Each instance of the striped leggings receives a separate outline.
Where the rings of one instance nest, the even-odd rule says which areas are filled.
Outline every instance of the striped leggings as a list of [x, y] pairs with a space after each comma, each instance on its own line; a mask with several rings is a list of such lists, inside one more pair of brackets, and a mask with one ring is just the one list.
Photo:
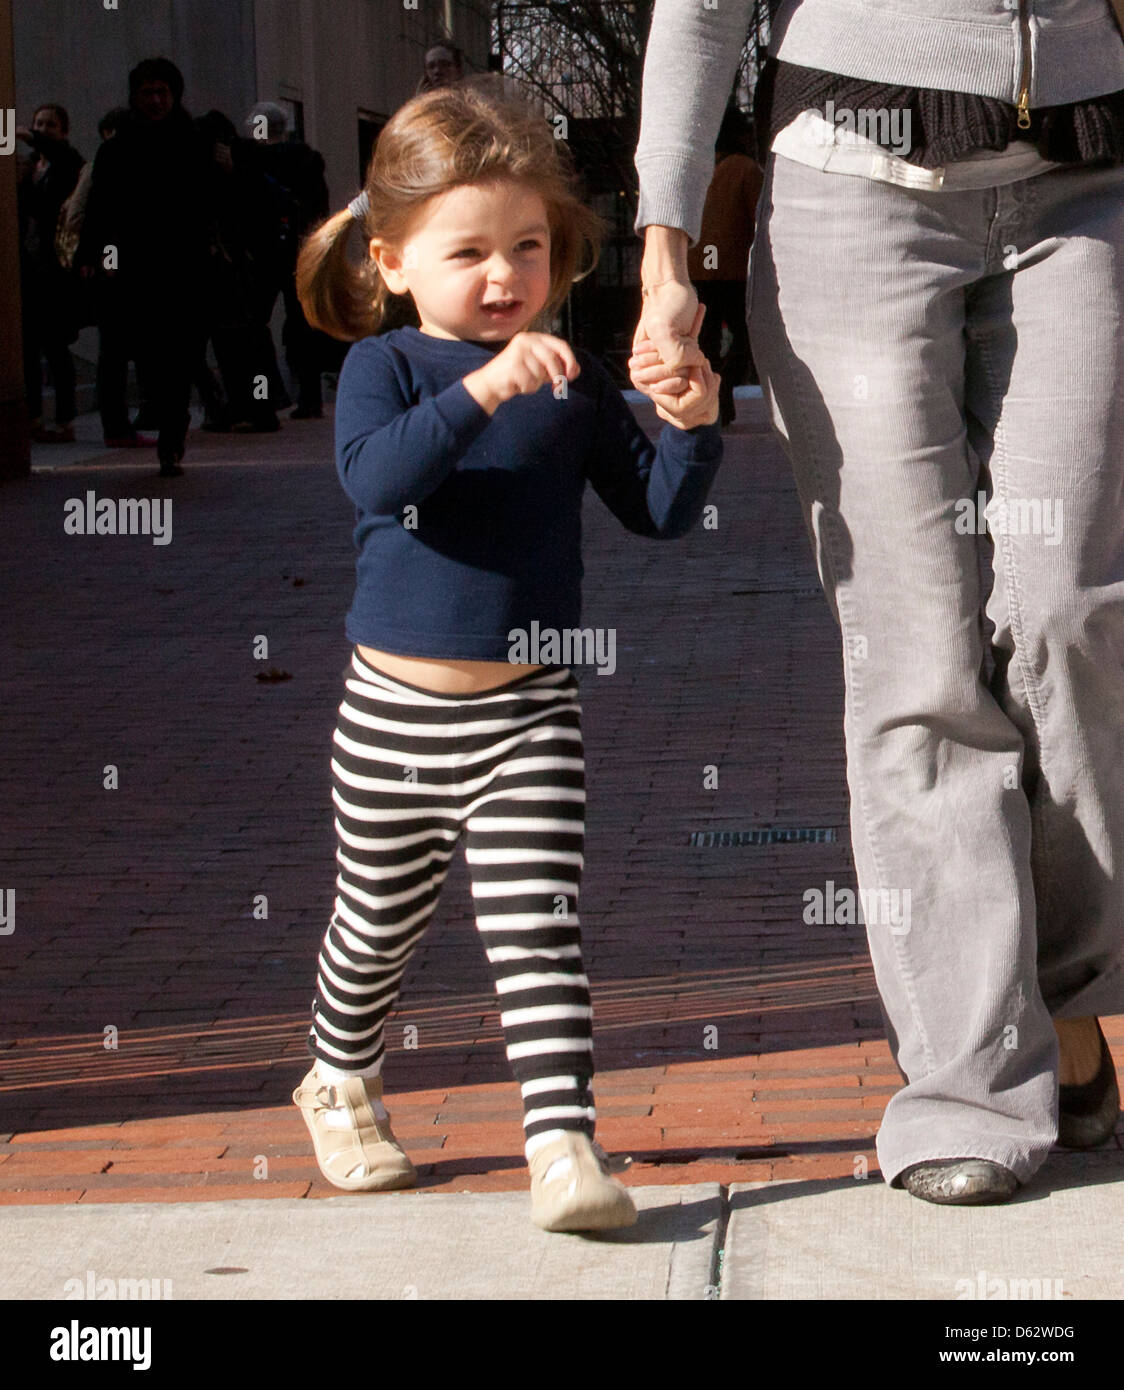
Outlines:
[[581, 1130], [593, 1137], [592, 1004], [582, 962], [577, 903], [584, 857], [584, 763], [577, 680], [568, 668], [545, 668], [494, 690], [453, 697], [413, 687], [379, 672], [353, 650], [333, 741], [332, 775], [338, 845], [335, 908], [321, 950], [309, 1048], [315, 1058], [342, 1072], [379, 1075], [385, 1052], [384, 1027], [410, 958], [433, 914], [451, 860], [463, 832], [477, 922], [498, 993], [507, 1055], [522, 1092], [526, 1140], [560, 1130]]

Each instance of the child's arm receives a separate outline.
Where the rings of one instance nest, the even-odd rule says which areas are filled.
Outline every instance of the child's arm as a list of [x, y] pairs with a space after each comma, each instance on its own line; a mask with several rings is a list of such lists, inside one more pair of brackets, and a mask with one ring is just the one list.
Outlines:
[[[585, 359], [595, 364], [600, 387], [596, 444], [587, 465], [587, 474], [594, 489], [625, 527], [636, 534], [652, 538], [669, 539], [684, 535], [697, 522], [722, 458], [722, 435], [717, 423], [665, 425], [655, 446], [648, 439], [617, 386], [596, 358]], [[685, 415], [710, 413], [697, 397], [684, 411]]]
[[411, 404], [406, 398], [388, 353], [374, 337], [355, 344], [348, 354], [340, 374], [335, 413], [336, 466], [345, 491], [358, 506], [371, 514], [394, 515], [428, 497], [453, 471], [459, 459], [490, 422], [490, 416], [459, 380], [435, 396]]

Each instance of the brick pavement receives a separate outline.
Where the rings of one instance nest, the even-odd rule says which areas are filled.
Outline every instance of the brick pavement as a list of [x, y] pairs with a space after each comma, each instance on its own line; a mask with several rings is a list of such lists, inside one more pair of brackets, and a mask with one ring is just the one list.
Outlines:
[[[0, 803], [0, 889], [14, 889], [15, 930], [0, 937], [4, 1038], [0, 1042], [0, 1204], [329, 1196], [289, 1093], [307, 1067], [304, 1039], [319, 941], [332, 907], [334, 870], [328, 754], [347, 650], [341, 624], [352, 590], [351, 510], [334, 477], [328, 423], [301, 422], [267, 439], [193, 436], [183, 479], [159, 481], [149, 456], [99, 454], [93, 463], [39, 472], [0, 491], [9, 543], [0, 557], [8, 630], [2, 689], [5, 742]], [[667, 544], [629, 536], [591, 492], [586, 513], [586, 625], [617, 629], [617, 673], [581, 672], [589, 783], [587, 861], [580, 908], [594, 997], [600, 1140], [635, 1157], [629, 1180], [645, 1184], [842, 1176], [876, 1164], [871, 1136], [898, 1081], [885, 1042], [861, 926], [806, 926], [801, 909], [807, 888], [851, 884], [837, 635], [817, 586], [788, 468], [768, 433], [761, 401], [744, 401], [714, 493], [719, 526]], [[509, 1077], [462, 864], [457, 862], [388, 1028], [387, 1094], [396, 1130], [419, 1167], [423, 1192], [525, 1187], [517, 1090]], [[173, 543], [158, 547], [145, 536], [65, 536], [63, 503], [93, 488], [98, 497], [173, 497]], [[831, 826], [834, 842], [693, 848], [691, 831]], [[1123, 1060], [1124, 1019], [1105, 1028]], [[253, 658], [258, 636], [268, 637], [268, 661]]]

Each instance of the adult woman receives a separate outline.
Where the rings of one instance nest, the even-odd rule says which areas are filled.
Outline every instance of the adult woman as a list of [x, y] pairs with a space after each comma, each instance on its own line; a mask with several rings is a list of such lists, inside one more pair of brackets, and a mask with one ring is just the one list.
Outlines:
[[[1124, 37], [1105, 0], [944, 0], [924, 8], [904, 0], [853, 8], [838, 0], [784, 0], [774, 16], [769, 71], [755, 115], [767, 166], [747, 292], [752, 346], [774, 423], [792, 463], [825, 591], [843, 634], [852, 841], [863, 902], [909, 891], [910, 922], [867, 919], [868, 938], [893, 1052], [907, 1084], [890, 1100], [877, 1143], [884, 1178], [928, 1201], [1004, 1201], [1039, 1168], [1054, 1141], [1085, 1148], [1110, 1136], [1120, 1107], [1115, 1072], [1095, 1014], [1124, 1012], [1124, 915], [1115, 863], [1124, 845], [1124, 509], [1124, 408], [1118, 405], [1124, 358], [1116, 331], [1124, 306]], [[686, 0], [657, 0], [646, 59], [637, 228], [646, 227], [642, 326], [661, 354], [632, 359], [635, 385], [650, 391], [698, 359], [684, 332], [695, 308], [682, 260], [697, 227], [709, 151], [748, 25], [752, 0], [710, 10]], [[992, 531], [992, 592], [980, 588], [980, 551]], [[992, 493], [983, 527], [977, 494]]]

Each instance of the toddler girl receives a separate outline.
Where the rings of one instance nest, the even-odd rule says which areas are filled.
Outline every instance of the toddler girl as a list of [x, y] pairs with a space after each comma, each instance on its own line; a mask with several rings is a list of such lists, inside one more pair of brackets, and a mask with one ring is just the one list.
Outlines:
[[[337, 471], [356, 507], [357, 587], [345, 630], [353, 648], [334, 739], [333, 780], [338, 871], [335, 909], [322, 946], [309, 1047], [315, 1063], [295, 1094], [327, 1180], [346, 1191], [406, 1187], [417, 1179], [382, 1106], [383, 1029], [409, 960], [432, 915], [452, 856], [463, 834], [477, 920], [499, 997], [507, 1055], [522, 1092], [534, 1222], [546, 1230], [602, 1230], [634, 1223], [636, 1208], [595, 1144], [590, 993], [582, 962], [577, 904], [583, 859], [584, 769], [577, 680], [567, 666], [542, 663], [530, 635], [580, 627], [580, 504], [587, 479], [629, 530], [654, 539], [683, 535], [697, 520], [721, 458], [717, 378], [707, 365], [696, 370], [686, 393], [656, 402], [668, 425], [653, 448], [599, 360], [548, 332], [589, 245], [593, 265], [600, 250], [601, 220], [579, 200], [573, 165], [545, 118], [486, 77], [425, 93], [401, 107], [380, 135], [361, 198], [318, 228], [301, 251], [297, 286], [310, 323], [354, 343], [340, 374], [335, 423]], [[391, 295], [410, 296], [420, 324], [383, 331]], [[349, 235], [358, 221], [368, 242], [362, 269], [348, 257]]]

